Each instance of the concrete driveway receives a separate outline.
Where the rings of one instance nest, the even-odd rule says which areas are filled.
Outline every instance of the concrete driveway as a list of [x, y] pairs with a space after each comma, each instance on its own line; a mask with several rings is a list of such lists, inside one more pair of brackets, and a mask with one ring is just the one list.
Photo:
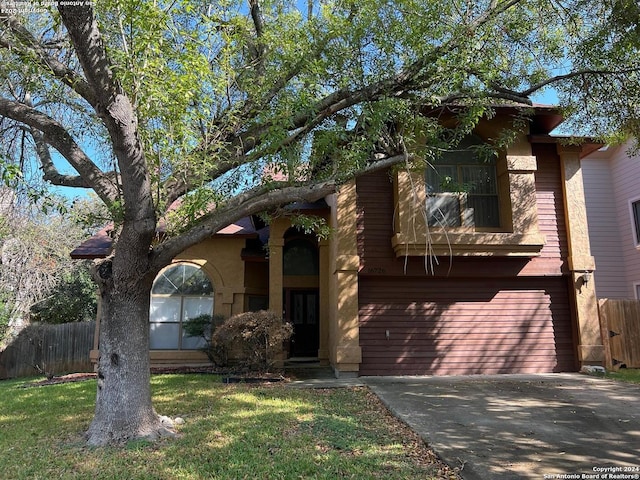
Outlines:
[[360, 377], [392, 411], [422, 436], [449, 465], [462, 468], [461, 473], [464, 479], [550, 479], [555, 478], [640, 479], [640, 385], [625, 384], [578, 374], [551, 374], [448, 377]]

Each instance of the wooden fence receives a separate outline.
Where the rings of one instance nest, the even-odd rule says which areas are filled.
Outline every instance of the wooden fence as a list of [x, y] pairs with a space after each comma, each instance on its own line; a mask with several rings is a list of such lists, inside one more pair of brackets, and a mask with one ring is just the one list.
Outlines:
[[640, 368], [640, 300], [599, 299], [599, 306], [600, 322], [603, 335], [603, 341], [605, 349], [605, 367], [609, 369], [622, 367], [631, 368]]
[[32, 325], [22, 330], [9, 346], [4, 351], [0, 352], [0, 379], [12, 378], [42, 374], [59, 375], [64, 373], [81, 372], [92, 372], [93, 368], [88, 354], [93, 347], [95, 322], [75, 322], [58, 325]]

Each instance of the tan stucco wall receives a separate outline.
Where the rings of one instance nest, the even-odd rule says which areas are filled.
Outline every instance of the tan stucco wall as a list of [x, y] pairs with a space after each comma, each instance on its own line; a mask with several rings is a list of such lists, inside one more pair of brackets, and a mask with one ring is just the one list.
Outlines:
[[333, 268], [330, 279], [328, 296], [330, 305], [329, 326], [329, 359], [337, 376], [351, 375], [358, 372], [362, 357], [359, 340], [358, 293], [358, 280], [359, 258], [357, 250], [357, 233], [356, 182], [352, 181], [340, 187], [338, 192], [326, 200], [331, 207], [332, 214], [330, 224], [333, 230], [333, 234], [330, 239], [329, 252], [330, 264]]
[[[245, 238], [226, 238], [214, 237], [186, 250], [174, 259], [174, 263], [183, 262], [195, 264], [201, 267], [209, 277], [213, 284], [214, 290], [214, 314], [220, 314], [227, 317], [244, 311], [245, 296], [244, 277], [244, 264], [241, 258], [241, 251], [245, 244]], [[177, 365], [193, 365], [208, 364], [208, 360], [204, 352], [191, 350], [151, 350], [150, 355], [152, 366]], [[92, 360], [97, 358], [99, 354], [98, 347], [98, 336], [96, 332], [94, 349], [91, 353]]]
[[290, 221], [285, 218], [280, 218], [272, 221], [270, 225], [269, 252], [269, 309], [282, 315], [284, 309], [283, 300], [283, 258], [284, 236], [285, 232], [290, 226]]
[[[174, 263], [179, 262], [193, 263], [201, 267], [213, 283], [214, 291], [214, 314], [221, 314], [228, 318], [233, 315], [244, 311], [245, 294], [244, 281], [244, 265], [240, 255], [246, 241], [242, 238], [228, 238], [214, 237], [187, 249], [174, 259]], [[205, 354], [201, 351], [187, 350], [177, 351], [171, 350], [151, 350], [150, 355], [152, 366], [173, 365], [193, 365], [210, 363]]]
[[563, 193], [567, 233], [569, 249], [568, 267], [571, 273], [571, 281], [574, 289], [575, 309], [577, 321], [578, 339], [578, 358], [581, 365], [602, 365], [604, 358], [604, 348], [602, 342], [599, 319], [597, 299], [595, 291], [595, 282], [592, 275], [587, 283], [584, 275], [595, 270], [595, 264], [594, 259], [591, 255], [583, 182], [580, 161], [581, 147], [558, 145], [557, 149], [560, 156], [563, 185]]
[[319, 241], [319, 286], [320, 318], [319, 332], [320, 338], [318, 356], [321, 364], [326, 365], [330, 364], [329, 343], [329, 328], [331, 304], [330, 303], [330, 278], [331, 272], [330, 268], [329, 239], [323, 239]]

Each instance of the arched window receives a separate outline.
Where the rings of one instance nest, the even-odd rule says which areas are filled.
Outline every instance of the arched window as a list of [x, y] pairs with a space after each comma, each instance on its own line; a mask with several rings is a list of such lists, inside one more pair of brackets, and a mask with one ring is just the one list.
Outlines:
[[283, 275], [318, 275], [319, 271], [318, 252], [316, 247], [309, 240], [302, 238], [298, 238], [288, 241], [285, 245], [283, 251]]
[[151, 293], [150, 316], [150, 349], [192, 350], [202, 348], [204, 344], [204, 340], [200, 338], [187, 336], [183, 330], [183, 323], [202, 314], [213, 315], [213, 285], [203, 270], [193, 264], [177, 264], [169, 267], [160, 273], [154, 282]]

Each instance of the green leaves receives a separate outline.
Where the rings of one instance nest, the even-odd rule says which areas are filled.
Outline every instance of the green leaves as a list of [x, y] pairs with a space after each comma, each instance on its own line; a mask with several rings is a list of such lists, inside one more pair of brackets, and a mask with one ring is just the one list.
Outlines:
[[[198, 188], [209, 180], [221, 163], [236, 155], [239, 164], [267, 158], [272, 162], [307, 163], [310, 142], [317, 153], [333, 155], [332, 167], [322, 174], [345, 178], [361, 168], [389, 117], [396, 117], [397, 85], [389, 84], [390, 89], [354, 101], [354, 107], [344, 108], [337, 103], [327, 115], [323, 101], [336, 91], [362, 89], [404, 70], [408, 76], [407, 103], [453, 101], [471, 106], [462, 122], [471, 126], [497, 96], [511, 100], [521, 90], [536, 88], [578, 63], [574, 56], [594, 56], [583, 47], [588, 38], [601, 38], [607, 26], [583, 14], [593, 7], [586, 1], [432, 2], [409, 0], [393, 2], [337, 0], [322, 2], [309, 10], [289, 1], [267, 0], [257, 3], [255, 18], [246, 2], [232, 0], [205, 5], [189, 0], [153, 3], [136, 0], [112, 0], [101, 4], [100, 13], [118, 75], [137, 105], [145, 143], [158, 185], [176, 174]], [[600, 5], [598, 12], [619, 22], [617, 37], [626, 36], [632, 27], [608, 5]], [[614, 7], [633, 11], [633, 2], [618, 1]], [[329, 152], [329, 139], [342, 147]], [[362, 126], [354, 136], [354, 125]]]
[[[571, 115], [573, 131], [621, 139], [640, 130], [640, 72], [638, 4], [631, 0], [518, 0], [514, 1], [334, 0], [307, 3], [288, 0], [227, 0], [205, 3], [195, 0], [107, 0], [93, 4], [112, 71], [134, 106], [146, 163], [158, 216], [164, 215], [175, 199], [194, 191], [173, 214], [181, 230], [201, 220], [203, 211], [260, 183], [264, 173], [281, 173], [289, 184], [330, 179], [345, 181], [376, 160], [408, 150], [429, 158], [469, 133], [482, 115], [491, 115], [493, 106], [507, 102], [527, 103], [530, 96], [549, 87], [558, 92], [564, 110]], [[39, 58], [43, 51], [81, 78], [85, 77], [55, 8], [21, 25], [41, 44], [36, 48], [2, 18], [3, 37], [0, 46], [0, 92], [5, 97], [29, 102], [67, 128], [82, 146], [91, 142], [92, 159], [104, 170], [114, 170], [109, 136], [95, 111]], [[12, 162], [33, 154], [33, 146], [18, 142], [23, 134], [16, 123], [13, 136], [2, 135]], [[455, 125], [439, 126], [437, 110], [440, 106], [455, 110]], [[493, 139], [497, 149], [506, 145], [514, 136], [506, 132]], [[110, 213], [119, 221], [128, 206], [115, 202]], [[18, 171], [3, 168], [2, 182], [15, 182]], [[518, 116], [519, 127], [525, 127], [523, 116]]]
[[11, 188], [15, 188], [22, 177], [22, 171], [19, 165], [9, 163], [0, 158], [0, 178], [3, 184], [7, 187]]

